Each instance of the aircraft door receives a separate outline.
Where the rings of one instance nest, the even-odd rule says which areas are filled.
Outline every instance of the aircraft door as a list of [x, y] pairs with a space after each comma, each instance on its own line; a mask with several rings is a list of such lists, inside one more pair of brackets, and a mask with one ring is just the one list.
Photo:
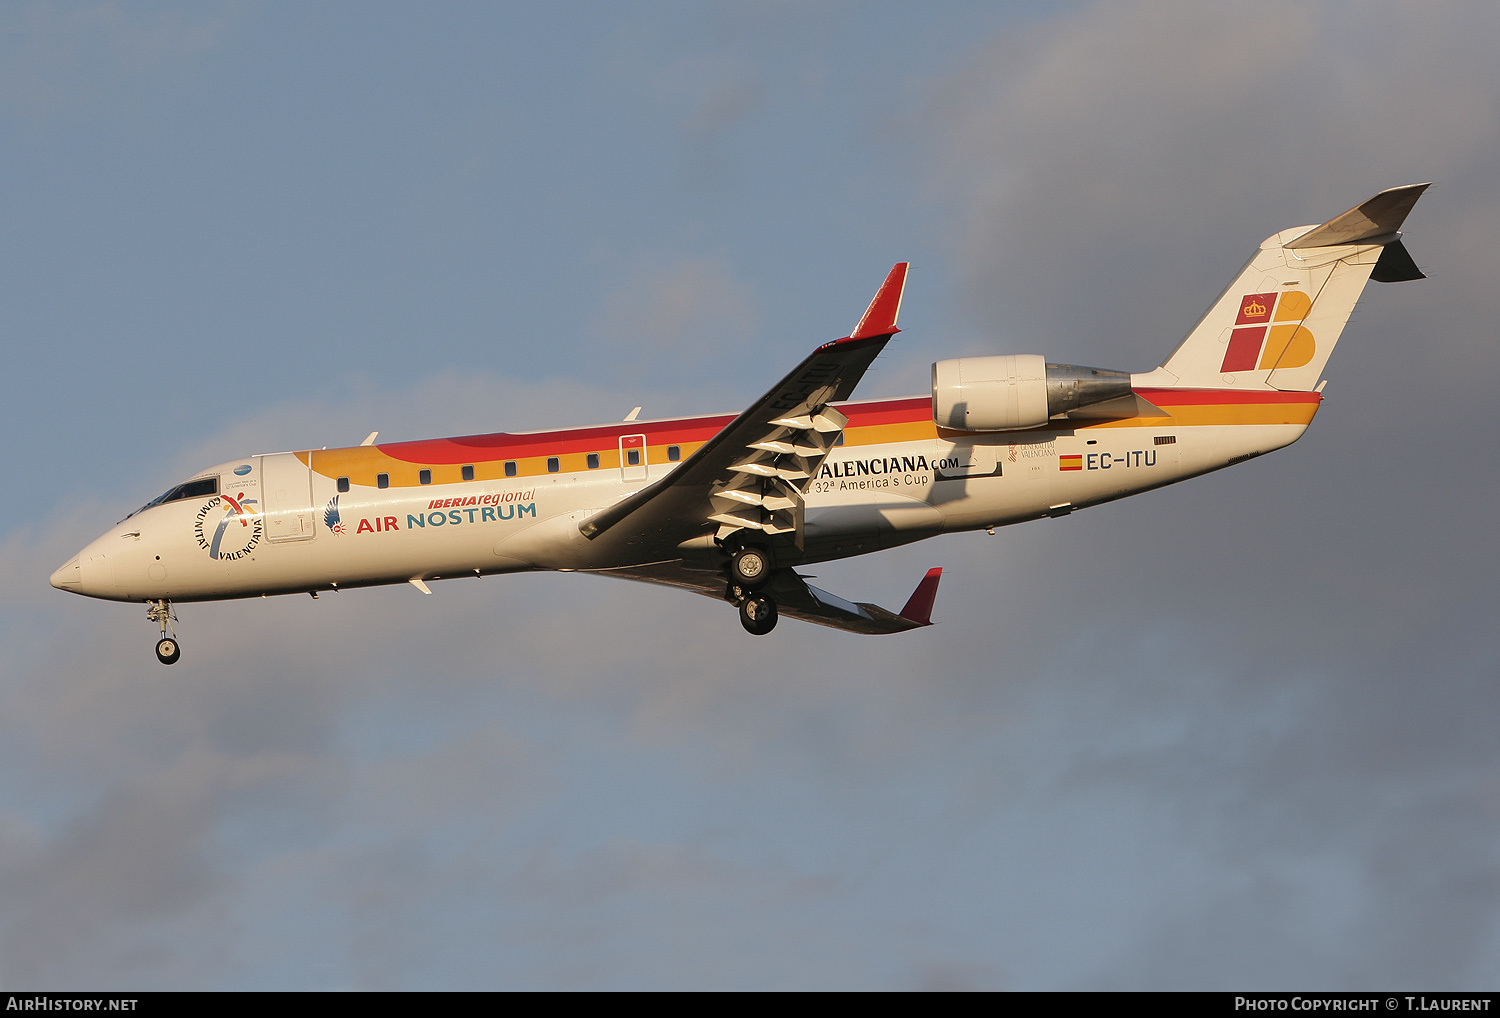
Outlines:
[[281, 542], [307, 540], [316, 536], [315, 515], [311, 492], [311, 471], [308, 465], [291, 452], [261, 456], [261, 476], [267, 539], [273, 542]]
[[626, 482], [643, 482], [647, 480], [647, 448], [645, 435], [627, 435], [620, 438], [619, 445], [622, 480]]
[[1054, 483], [1061, 466], [1054, 436], [1016, 434], [1006, 444], [997, 448], [997, 459], [1005, 477], [1009, 478], [1006, 490], [1008, 503], [1017, 506], [1049, 506], [1059, 501]]

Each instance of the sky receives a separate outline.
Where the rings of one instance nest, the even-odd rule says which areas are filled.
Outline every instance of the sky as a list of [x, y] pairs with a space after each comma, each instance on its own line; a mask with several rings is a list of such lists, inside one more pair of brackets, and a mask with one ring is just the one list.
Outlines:
[[[555, 4], [20, 3], [0, 9], [0, 345], [5, 355], [0, 498], [0, 989], [1493, 989], [1500, 980], [1500, 556], [1493, 534], [1500, 311], [1500, 9], [1480, 2], [663, 3]], [[936, 358], [1003, 352], [1137, 372], [1160, 364], [1266, 235], [1331, 218], [1386, 187], [1435, 180], [1406, 223], [1406, 245], [1430, 279], [1369, 287], [1329, 364], [1323, 409], [1303, 440], [1272, 457], [1070, 516], [817, 566], [819, 586], [897, 607], [929, 566], [945, 567], [931, 629], [875, 639], [794, 623], [751, 639], [726, 605], [666, 589], [578, 575], [511, 576], [300, 597], [179, 606], [182, 661], [163, 669], [143, 610], [51, 589], [49, 572], [121, 517], [198, 468], [256, 452], [461, 434], [742, 409], [817, 344], [847, 334], [892, 262], [912, 262], [901, 327], [856, 395], [918, 395]]]

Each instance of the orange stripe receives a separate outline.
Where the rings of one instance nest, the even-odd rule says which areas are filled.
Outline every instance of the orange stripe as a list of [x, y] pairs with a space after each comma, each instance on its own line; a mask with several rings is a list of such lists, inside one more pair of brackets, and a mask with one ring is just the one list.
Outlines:
[[[311, 466], [319, 474], [329, 478], [348, 477], [352, 484], [375, 488], [378, 474], [387, 473], [391, 488], [420, 487], [419, 470], [432, 470], [432, 484], [461, 483], [463, 465], [472, 465], [475, 470], [475, 481], [515, 481], [521, 478], [548, 475], [546, 455], [521, 456], [492, 460], [477, 460], [471, 464], [427, 464], [394, 458], [375, 446], [296, 453], [305, 464], [312, 458]], [[620, 469], [621, 463], [618, 447], [599, 450], [600, 466], [590, 471], [587, 463], [587, 453], [564, 453], [557, 456], [561, 473], [595, 473], [601, 470]], [[658, 465], [668, 465], [666, 445], [648, 447], [648, 463]], [[690, 457], [703, 443], [679, 443], [681, 460]], [[516, 477], [508, 477], [504, 470], [506, 462], [515, 462], [517, 469]]]
[[1243, 405], [1179, 405], [1171, 407], [1169, 417], [1145, 417], [1097, 423], [1078, 429], [1197, 426], [1309, 424], [1318, 410], [1317, 404], [1301, 403], [1268, 403]]

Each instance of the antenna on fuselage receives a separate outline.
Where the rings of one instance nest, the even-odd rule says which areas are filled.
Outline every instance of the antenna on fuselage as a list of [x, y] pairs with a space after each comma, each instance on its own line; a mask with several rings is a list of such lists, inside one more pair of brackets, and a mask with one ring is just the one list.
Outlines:
[[623, 420], [623, 422], [632, 422], [636, 420], [642, 409], [642, 406], [636, 406]]
[[378, 431], [372, 431], [360, 444], [360, 446], [369, 446], [373, 445], [378, 434]]

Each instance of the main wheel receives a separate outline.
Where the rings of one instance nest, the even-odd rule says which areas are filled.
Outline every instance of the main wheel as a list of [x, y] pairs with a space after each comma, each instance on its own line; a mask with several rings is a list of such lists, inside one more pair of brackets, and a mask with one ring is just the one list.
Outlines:
[[760, 548], [747, 547], [739, 550], [731, 557], [728, 569], [731, 582], [748, 589], [757, 589], [765, 584], [771, 577], [771, 567], [768, 554]]
[[156, 644], [156, 654], [160, 662], [165, 665], [174, 664], [180, 657], [180, 646], [176, 640], [170, 637], [164, 637]]
[[765, 635], [772, 631], [776, 625], [779, 615], [775, 602], [772, 598], [762, 595], [756, 595], [746, 598], [740, 605], [740, 617], [743, 627], [753, 635]]

